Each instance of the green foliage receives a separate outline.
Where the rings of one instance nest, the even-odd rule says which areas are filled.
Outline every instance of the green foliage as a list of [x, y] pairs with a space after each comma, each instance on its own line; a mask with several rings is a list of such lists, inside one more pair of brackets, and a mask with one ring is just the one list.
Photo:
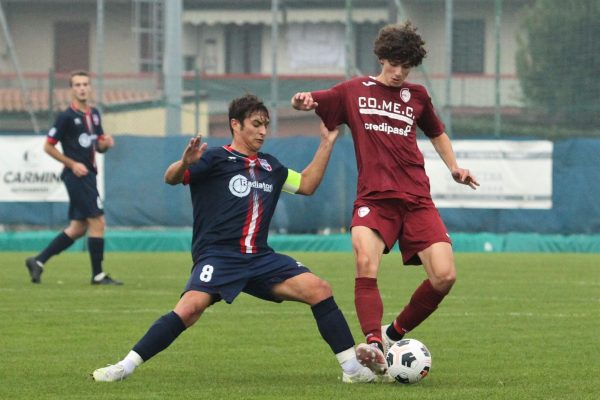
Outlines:
[[525, 97], [533, 106], [540, 106], [545, 109], [550, 122], [581, 127], [587, 127], [600, 124], [600, 81], [597, 76], [600, 66], [600, 3], [596, 0], [538, 0], [526, 11], [522, 26], [522, 32], [518, 37], [517, 72]]
[[[458, 280], [453, 290], [433, 316], [409, 335], [426, 343], [433, 356], [432, 373], [417, 385], [343, 385], [338, 364], [319, 334], [308, 306], [290, 302], [275, 304], [242, 295], [231, 305], [219, 303], [208, 309], [195, 326], [182, 334], [168, 349], [140, 367], [133, 376], [120, 383], [95, 383], [88, 377], [91, 370], [120, 360], [158, 317], [172, 309], [189, 275], [189, 253], [106, 253], [106, 269], [126, 284], [121, 287], [92, 287], [89, 283], [88, 255], [84, 252], [67, 252], [49, 261], [41, 285], [30, 284], [23, 262], [25, 253], [1, 253], [0, 277], [0, 399], [339, 399], [352, 400], [427, 399], [431, 400], [528, 399], [595, 399], [600, 391], [600, 347], [596, 346], [599, 327], [598, 283], [600, 256], [592, 254], [457, 254]], [[357, 340], [362, 338], [353, 306], [353, 258], [351, 253], [294, 253], [295, 257], [329, 282]], [[408, 300], [413, 290], [425, 278], [422, 268], [402, 267], [398, 253], [385, 256], [378, 281], [385, 307], [384, 320], [391, 321]]]

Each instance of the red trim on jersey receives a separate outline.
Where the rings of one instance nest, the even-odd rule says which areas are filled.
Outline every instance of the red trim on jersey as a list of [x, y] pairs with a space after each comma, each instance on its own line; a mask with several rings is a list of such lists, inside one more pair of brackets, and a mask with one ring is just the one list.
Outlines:
[[85, 115], [91, 114], [91, 107], [90, 107], [86, 105], [86, 107], [85, 111], [81, 111], [76, 105], [76, 103], [74, 100], [70, 105], [71, 109], [77, 112], [87, 114]]
[[[249, 160], [257, 160], [257, 155], [250, 157], [232, 148], [231, 145], [223, 145], [223, 148], [232, 153], [235, 154], [243, 155], [244, 157], [245, 158]], [[249, 167], [248, 163], [245, 167]]]
[[253, 254], [257, 252], [256, 241], [258, 234], [262, 218], [261, 218], [263, 211], [263, 207], [260, 196], [257, 190], [256, 200], [255, 198], [256, 211], [253, 207], [253, 214], [257, 217], [252, 221], [250, 225], [254, 224], [251, 238], [250, 243], [251, 249]]
[[[258, 192], [251, 189], [249, 195], [249, 199], [248, 208], [244, 223], [242, 230], [242, 235], [240, 239], [240, 248], [242, 253], [247, 254], [253, 254], [257, 253], [256, 241], [260, 228], [261, 218], [263, 211], [260, 194]], [[255, 169], [257, 165], [256, 161], [244, 157], [246, 167], [249, 171], [251, 179], [255, 179]]]
[[185, 185], [188, 185], [190, 183], [191, 175], [189, 169], [186, 169], [184, 172], [182, 183]]
[[[253, 196], [250, 192], [249, 198], [248, 207], [245, 220], [242, 229], [242, 234], [240, 238], [240, 251], [243, 253], [247, 253], [248, 251], [246, 244], [246, 239], [248, 235], [250, 229], [250, 225], [252, 218], [253, 200]], [[250, 162], [248, 159], [244, 159], [246, 169], [250, 169]], [[228, 151], [233, 151], [230, 145], [225, 146]]]
[[[248, 253], [250, 254], [256, 251], [250, 246], [246, 246], [246, 240], [249, 234], [252, 219], [253, 201], [253, 196], [251, 193], [249, 196], [248, 208], [246, 216], [242, 230], [242, 235], [240, 239], [240, 249], [242, 253]], [[252, 244], [252, 239], [251, 242]]]
[[51, 137], [47, 137], [47, 142], [53, 145], [56, 145], [58, 142], [59, 141]]

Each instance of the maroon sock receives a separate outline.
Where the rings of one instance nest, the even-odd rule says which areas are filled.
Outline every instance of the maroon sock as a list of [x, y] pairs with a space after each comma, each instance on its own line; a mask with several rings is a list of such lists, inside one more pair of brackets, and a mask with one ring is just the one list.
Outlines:
[[355, 307], [357, 312], [357, 316], [363, 332], [368, 342], [375, 341], [381, 342], [381, 321], [383, 314], [383, 305], [377, 285], [377, 278], [355, 278]]
[[433, 313], [446, 295], [439, 292], [432, 287], [431, 282], [427, 279], [417, 288], [412, 296], [410, 301], [398, 316], [394, 322], [394, 328], [401, 334], [411, 331]]

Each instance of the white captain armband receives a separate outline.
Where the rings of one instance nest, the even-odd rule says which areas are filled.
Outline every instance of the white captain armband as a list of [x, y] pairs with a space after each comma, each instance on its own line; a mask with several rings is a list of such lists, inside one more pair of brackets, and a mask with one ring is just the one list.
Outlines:
[[288, 169], [288, 173], [287, 178], [283, 186], [283, 191], [293, 194], [297, 193], [300, 187], [301, 181], [301, 174], [291, 169]]

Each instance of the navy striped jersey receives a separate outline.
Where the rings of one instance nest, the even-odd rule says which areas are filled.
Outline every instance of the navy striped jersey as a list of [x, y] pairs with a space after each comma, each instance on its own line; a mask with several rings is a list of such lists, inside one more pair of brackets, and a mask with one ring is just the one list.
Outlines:
[[101, 123], [100, 114], [96, 108], [90, 107], [84, 112], [80, 111], [72, 104], [69, 108], [59, 114], [53, 126], [49, 131], [47, 135], [47, 141], [52, 144], [61, 143], [64, 155], [76, 161], [85, 165], [89, 171], [97, 172], [95, 160], [95, 147], [97, 140], [102, 140], [104, 133]]
[[229, 146], [208, 148], [199, 160], [185, 171], [183, 183], [189, 184], [193, 208], [193, 224], [192, 255], [195, 262], [205, 250], [227, 250], [250, 254], [273, 250], [267, 244], [269, 225], [282, 189], [288, 175], [288, 170], [274, 157], [268, 154], [259, 152], [256, 157], [249, 157], [234, 150]]

